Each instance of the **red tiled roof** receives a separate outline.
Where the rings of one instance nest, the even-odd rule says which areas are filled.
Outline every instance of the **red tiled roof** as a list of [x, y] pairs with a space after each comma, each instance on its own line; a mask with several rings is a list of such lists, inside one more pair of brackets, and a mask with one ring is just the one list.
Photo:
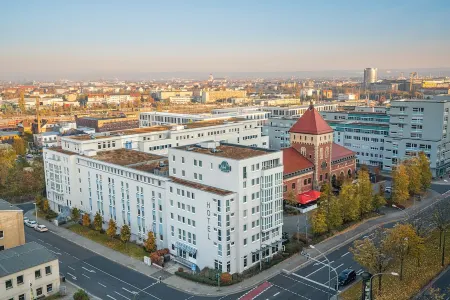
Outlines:
[[321, 134], [330, 133], [334, 131], [321, 116], [313, 106], [309, 106], [311, 107], [307, 110], [305, 112], [291, 128], [289, 132], [297, 133], [312, 134]]
[[346, 148], [335, 143], [333, 143], [332, 146], [331, 160], [333, 161], [350, 155], [354, 155], [354, 152]]
[[296, 150], [294, 148], [290, 147], [291, 148], [286, 148], [282, 150], [283, 154], [283, 162], [284, 168], [283, 172], [285, 175], [288, 174], [293, 173], [297, 171], [302, 170], [309, 168], [314, 167], [313, 163], [311, 162], [303, 156]]

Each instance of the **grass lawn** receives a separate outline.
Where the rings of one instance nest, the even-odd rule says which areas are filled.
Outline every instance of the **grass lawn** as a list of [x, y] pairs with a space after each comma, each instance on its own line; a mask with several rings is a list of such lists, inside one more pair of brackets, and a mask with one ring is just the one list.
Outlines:
[[[417, 259], [413, 258], [406, 259], [404, 263], [404, 277], [402, 282], [398, 277], [387, 275], [383, 276], [382, 285], [382, 294], [377, 296], [378, 286], [378, 279], [374, 277], [373, 284], [373, 288], [375, 299], [380, 300], [392, 300], [390, 299], [402, 300], [410, 299], [444, 269], [441, 265], [441, 251], [439, 248], [439, 233], [436, 231], [425, 241], [426, 249], [422, 258], [420, 267], [417, 266]], [[361, 281], [339, 295], [341, 300], [357, 300], [361, 299]], [[446, 255], [445, 259], [446, 264], [450, 264], [450, 231], [446, 236]], [[395, 264], [388, 272], [395, 272], [399, 273], [399, 264]]]
[[142, 246], [129, 242], [125, 244], [121, 241], [117, 239], [110, 239], [107, 235], [83, 226], [77, 223], [70, 225], [66, 228], [80, 235], [105, 246], [129, 256], [143, 261], [143, 257], [149, 255]]

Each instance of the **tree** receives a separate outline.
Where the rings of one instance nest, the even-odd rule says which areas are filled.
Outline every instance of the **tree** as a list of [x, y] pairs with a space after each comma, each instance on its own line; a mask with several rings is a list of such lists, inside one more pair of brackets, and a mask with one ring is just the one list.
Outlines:
[[310, 219], [311, 228], [314, 234], [319, 235], [325, 232], [328, 230], [326, 218], [326, 214], [324, 210], [324, 209], [319, 207], [318, 209], [314, 210]]
[[425, 192], [431, 185], [432, 175], [430, 167], [430, 163], [428, 158], [424, 152], [420, 152], [418, 156], [418, 161], [420, 172], [420, 188], [422, 192]]
[[22, 155], [22, 156], [26, 154], [26, 146], [24, 140], [21, 138], [16, 138], [18, 139], [14, 139], [13, 142], [12, 146], [17, 155]]
[[385, 187], [383, 183], [380, 183], [378, 193], [373, 196], [373, 198], [372, 207], [377, 211], [383, 206], [386, 204], [386, 200], [384, 196]]
[[97, 212], [94, 217], [93, 226], [94, 224], [94, 229], [97, 231], [101, 231], [102, 227], [103, 219], [100, 213], [101, 212]]
[[419, 160], [418, 158], [414, 157], [403, 162], [406, 168], [406, 171], [409, 177], [409, 183], [408, 188], [409, 194], [413, 196], [419, 194], [421, 190], [421, 183], [417, 184], [417, 179], [421, 178]]
[[409, 178], [407, 173], [406, 168], [403, 164], [399, 164], [392, 173], [392, 198], [395, 203], [402, 204], [406, 202], [408, 200], [409, 196]]
[[123, 243], [127, 243], [130, 239], [131, 235], [130, 227], [127, 225], [123, 225], [120, 232], [120, 239]]
[[42, 209], [43, 200], [43, 196], [39, 194], [39, 195], [36, 196], [35, 199], [36, 206], [40, 209]]
[[83, 226], [88, 227], [90, 226], [90, 218], [89, 214], [85, 213], [82, 218], [82, 222]]
[[409, 224], [399, 224], [393, 228], [388, 230], [385, 241], [385, 245], [390, 252], [393, 257], [399, 261], [400, 265], [400, 280], [403, 280], [403, 267], [405, 258], [409, 255], [417, 250], [419, 252], [418, 248], [423, 244], [423, 239], [418, 236], [415, 231], [413, 227]]
[[372, 192], [372, 185], [370, 181], [369, 173], [366, 171], [361, 170], [358, 174], [357, 192], [359, 197], [360, 202], [359, 209], [360, 216], [362, 219], [362, 216], [372, 211], [373, 210], [372, 203], [373, 199]]
[[89, 296], [84, 290], [80, 289], [73, 295], [73, 299], [76, 300], [89, 300], [90, 298]]
[[80, 217], [80, 212], [78, 208], [73, 208], [71, 213], [72, 217], [72, 220], [77, 221], [78, 221], [78, 220]]
[[330, 232], [332, 228], [330, 226], [331, 223], [327, 220], [330, 215], [330, 204], [332, 193], [331, 187], [329, 183], [326, 183], [322, 185], [321, 190], [321, 194], [319, 199], [319, 203], [320, 209], [324, 211], [327, 228], [327, 232]]
[[149, 231], [147, 237], [147, 239], [145, 241], [144, 246], [147, 252], [151, 253], [155, 251], [156, 250], [156, 246], [155, 239], [153, 232]]
[[[391, 254], [385, 246], [384, 241], [384, 232], [381, 228], [374, 231], [374, 238], [371, 240], [367, 238], [363, 240], [359, 240], [355, 241], [353, 245], [350, 249], [354, 256], [355, 261], [356, 261], [361, 265], [367, 268], [369, 272], [373, 274], [382, 273], [386, 272], [392, 263], [392, 258]], [[378, 292], [381, 293], [382, 289], [382, 274], [378, 278]]]
[[434, 210], [432, 217], [432, 221], [435, 226], [439, 231], [439, 237], [440, 235], [439, 243], [439, 247], [442, 248], [442, 256], [441, 265], [444, 266], [445, 250], [445, 235], [448, 228], [450, 224], [450, 209], [448, 203], [444, 203], [440, 202]]
[[443, 300], [445, 299], [445, 295], [442, 294], [439, 288], [435, 288], [437, 289], [430, 287], [432, 288], [430, 288], [417, 298], [417, 300]]
[[329, 214], [327, 217], [327, 222], [329, 225], [328, 227], [333, 229], [338, 227], [342, 225], [343, 221], [341, 214], [342, 207], [340, 202], [337, 197], [333, 195], [329, 201]]
[[350, 222], [358, 219], [359, 213], [359, 204], [358, 197], [355, 196], [355, 190], [354, 185], [347, 181], [342, 184], [341, 190], [339, 194], [339, 199], [341, 207], [341, 215], [344, 222]]
[[44, 213], [48, 213], [50, 209], [49, 204], [49, 203], [48, 199], [44, 199], [42, 203], [42, 210]]
[[109, 221], [108, 226], [106, 233], [111, 239], [115, 237], [117, 231], [117, 227], [116, 223], [112, 217]]
[[16, 154], [14, 150], [10, 148], [3, 148], [5, 149], [0, 149], [0, 186], [4, 186], [5, 184], [10, 170], [14, 165], [16, 157]]
[[296, 197], [294, 190], [289, 190], [291, 191], [288, 191], [286, 199], [285, 198], [286, 204], [296, 207], [298, 203]]

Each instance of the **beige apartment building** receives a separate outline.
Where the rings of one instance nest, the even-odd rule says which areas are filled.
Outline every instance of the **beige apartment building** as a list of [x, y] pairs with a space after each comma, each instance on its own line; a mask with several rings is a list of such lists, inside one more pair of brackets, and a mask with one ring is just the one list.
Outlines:
[[21, 209], [8, 203], [7, 201], [0, 199], [0, 251], [22, 245], [25, 243], [23, 212]]
[[0, 299], [28, 300], [46, 297], [59, 292], [60, 284], [59, 265], [57, 257], [43, 246], [35, 242], [31, 242], [26, 244], [0, 252]]
[[238, 90], [222, 90], [220, 91], [203, 91], [202, 94], [202, 98], [201, 102], [204, 103], [210, 103], [215, 102], [219, 100], [225, 100], [231, 98], [246, 98], [247, 94], [246, 91]]

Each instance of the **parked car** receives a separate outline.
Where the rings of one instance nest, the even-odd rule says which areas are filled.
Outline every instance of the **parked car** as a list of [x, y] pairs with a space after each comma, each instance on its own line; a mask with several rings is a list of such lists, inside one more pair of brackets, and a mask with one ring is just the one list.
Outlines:
[[392, 191], [392, 187], [388, 186], [386, 187], [385, 188], [385, 192], [387, 193], [391, 193]]
[[29, 227], [33, 228], [37, 226], [38, 225], [36, 221], [32, 220], [28, 220], [25, 224], [28, 228]]
[[24, 220], [24, 224], [26, 224], [29, 220], [29, 218], [25, 217], [22, 219]]
[[38, 225], [34, 227], [35, 230], [39, 232], [44, 232], [48, 231], [48, 228], [44, 225]]
[[356, 279], [356, 273], [354, 270], [350, 269], [344, 269], [338, 276], [338, 278], [339, 286], [343, 286], [347, 285], [352, 282]]

